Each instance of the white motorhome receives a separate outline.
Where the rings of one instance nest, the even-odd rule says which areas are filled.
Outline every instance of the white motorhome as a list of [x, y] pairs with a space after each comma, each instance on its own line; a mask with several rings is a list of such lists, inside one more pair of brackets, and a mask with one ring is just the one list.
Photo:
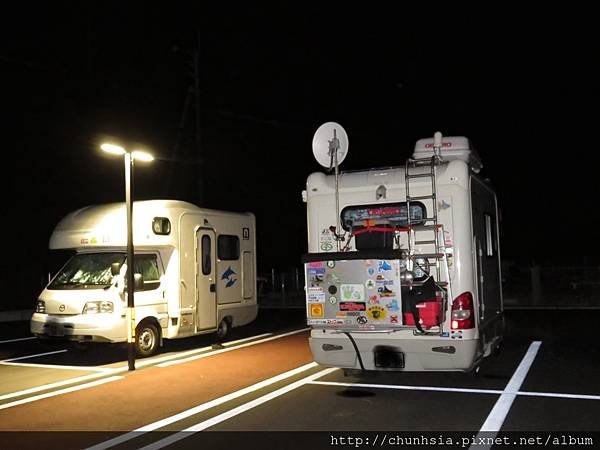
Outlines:
[[335, 176], [316, 172], [309, 176], [303, 197], [307, 204], [308, 236], [308, 254], [304, 255], [307, 305], [307, 323], [311, 326], [310, 347], [315, 360], [320, 364], [352, 370], [411, 371], [468, 371], [478, 368], [481, 360], [499, 347], [504, 327], [500, 266], [498, 211], [496, 196], [488, 183], [477, 175], [483, 164], [465, 137], [438, 137], [419, 140], [405, 166], [340, 173], [337, 182]]
[[[135, 290], [135, 344], [138, 355], [148, 356], [154, 353], [164, 338], [179, 338], [215, 332], [223, 338], [230, 328], [248, 324], [257, 317], [255, 218], [252, 213], [234, 213], [200, 208], [187, 202], [171, 200], [134, 201], [133, 220], [134, 267], [137, 280]], [[32, 334], [42, 338], [61, 338], [79, 342], [125, 342], [127, 338], [126, 310], [127, 295], [125, 283], [126, 261], [126, 211], [124, 202], [86, 207], [69, 214], [56, 226], [50, 238], [49, 249], [73, 249], [76, 253], [51, 280], [40, 296], [30, 323]]]

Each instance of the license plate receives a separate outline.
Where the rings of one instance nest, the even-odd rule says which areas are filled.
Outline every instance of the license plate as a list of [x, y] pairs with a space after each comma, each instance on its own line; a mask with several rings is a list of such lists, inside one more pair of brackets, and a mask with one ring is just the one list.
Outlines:
[[381, 368], [397, 369], [401, 369], [405, 367], [404, 353], [393, 347], [379, 346], [374, 349], [374, 356], [375, 366]]
[[49, 327], [49, 334], [50, 336], [59, 337], [63, 337], [64, 335], [64, 328], [62, 324], [51, 324]]

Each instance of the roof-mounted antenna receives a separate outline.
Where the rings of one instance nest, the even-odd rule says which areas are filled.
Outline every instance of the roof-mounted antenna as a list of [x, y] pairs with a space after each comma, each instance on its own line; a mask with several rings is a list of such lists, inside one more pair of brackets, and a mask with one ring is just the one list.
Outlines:
[[336, 225], [335, 236], [337, 243], [338, 251], [340, 251], [340, 241], [344, 239], [340, 234], [339, 186], [339, 166], [343, 161], [347, 155], [349, 143], [347, 134], [342, 126], [334, 122], [327, 122], [320, 126], [315, 133], [312, 144], [313, 152], [314, 156], [318, 163], [329, 170], [334, 168], [335, 172], [335, 188], [336, 210]]

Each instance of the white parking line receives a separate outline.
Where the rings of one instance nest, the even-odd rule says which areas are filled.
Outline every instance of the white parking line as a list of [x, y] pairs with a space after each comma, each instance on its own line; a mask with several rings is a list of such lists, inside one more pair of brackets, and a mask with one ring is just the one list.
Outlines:
[[172, 416], [142, 427], [125, 434], [109, 440], [88, 448], [85, 450], [103, 450], [117, 445], [135, 438], [144, 433], [156, 430], [178, 421], [245, 395], [263, 388], [310, 369], [317, 366], [316, 362], [312, 362], [255, 384], [240, 390], [215, 399], [192, 408]]
[[21, 338], [6, 340], [0, 341], [0, 344], [7, 343], [23, 341], [28, 340], [33, 340], [38, 338], [36, 337], [28, 337], [26, 338]]
[[[166, 361], [171, 361], [183, 357], [213, 350], [213, 346], [207, 346], [200, 348], [182, 352], [172, 355], [168, 355], [160, 357], [145, 359], [142, 361], [136, 362], [136, 367], [145, 367], [151, 365], [159, 365], [155, 363], [160, 363]], [[268, 336], [272, 336], [272, 333], [266, 333], [241, 339], [234, 341], [223, 343], [224, 346], [230, 347], [230, 346]], [[126, 365], [121, 367], [129, 367]]]
[[66, 349], [62, 349], [64, 350], [61, 350], [49, 352], [38, 354], [30, 355], [14, 358], [4, 360], [0, 361], [0, 363], [3, 363], [32, 358], [36, 357], [49, 355], [54, 354], [63, 353], [69, 351]]
[[64, 394], [85, 389], [121, 379], [124, 377], [122, 376], [113, 376], [108, 378], [107, 378], [84, 384], [75, 386], [61, 390], [39, 395], [38, 396], [30, 397], [20, 400], [6, 404], [0, 405], [0, 410], [28, 403], [47, 398]]
[[155, 450], [160, 449], [188, 437], [193, 433], [201, 431], [218, 424], [235, 416], [245, 412], [260, 405], [305, 385], [309, 382], [326, 375], [339, 369], [336, 368], [328, 368], [290, 384], [284, 387], [230, 410], [167, 437], [144, 447], [138, 450]]
[[[116, 368], [98, 368], [99, 373], [92, 374], [68, 379], [23, 390], [2, 395], [0, 395], [0, 401], [12, 398], [19, 397], [67, 385], [105, 376], [110, 373], [115, 374], [128, 371], [128, 366], [124, 365]], [[176, 354], [142, 361], [135, 366], [139, 368], [155, 364], [159, 361], [168, 361], [180, 358], [182, 354]], [[227, 350], [233, 350], [239, 347], [228, 347], [239, 343], [245, 342], [266, 336], [272, 336], [271, 332], [234, 341], [228, 342]], [[205, 352], [212, 349], [212, 347], [207, 347], [183, 352], [183, 356], [204, 351]], [[303, 331], [303, 329], [292, 332], [275, 336], [268, 339], [274, 339]], [[9, 361], [14, 361], [21, 358], [17, 358], [3, 361], [0, 361], [0, 365], [13, 365]], [[61, 368], [60, 366], [44, 365], [40, 365], [45, 368]], [[7, 404], [11, 406], [2, 405], [2, 408], [18, 405], [14, 402]], [[208, 352], [202, 356], [208, 356], [213, 355], [217, 352]], [[14, 365], [25, 365], [28, 363], [14, 363]], [[22, 358], [27, 358], [41, 355], [30, 355]], [[38, 399], [45, 397], [37, 396], [31, 398]], [[262, 339], [258, 341], [252, 341], [257, 343], [264, 342]], [[80, 367], [84, 370], [90, 370], [86, 367]], [[42, 355], [55, 353], [51, 352]], [[60, 350], [63, 352], [68, 350]]]
[[18, 363], [14, 362], [0, 361], [0, 365], [10, 366], [29, 367], [52, 369], [78, 370], [85, 371], [108, 372], [112, 372], [118, 369], [89, 366], [83, 366], [61, 365], [42, 364], [34, 363]]
[[[531, 343], [526, 354], [508, 383], [505, 388], [503, 393], [497, 401], [481, 428], [480, 432], [498, 432], [502, 425], [516, 397], [516, 395], [525, 379], [530, 368], [538, 352], [541, 345], [541, 341], [535, 341]], [[489, 433], [485, 436], [489, 437]]]
[[362, 383], [347, 383], [339, 382], [313, 381], [306, 384], [329, 386], [350, 387], [380, 389], [405, 390], [426, 391], [449, 392], [464, 393], [487, 394], [497, 395], [502, 394], [514, 394], [518, 396], [531, 396], [557, 398], [562, 398], [588, 400], [600, 400], [600, 395], [573, 394], [563, 393], [551, 393], [528, 391], [523, 391], [511, 392], [504, 390], [491, 390], [483, 389], [461, 388], [421, 386], [407, 385], [368, 384]]
[[251, 342], [233, 347], [230, 347], [205, 354], [198, 355], [183, 359], [179, 359], [159, 364], [156, 365], [159, 367], [166, 367], [177, 364], [184, 363], [195, 360], [239, 349], [267, 342], [273, 340], [278, 339], [303, 332], [309, 330], [309, 328], [302, 329], [278, 335], [256, 341]]
[[387, 385], [375, 384], [353, 383], [332, 382], [318, 381], [313, 381], [307, 384], [331, 386], [350, 387], [384, 389], [400, 390], [433, 391], [467, 393], [496, 394], [494, 395], [502, 394], [503, 390], [488, 390], [480, 389], [458, 388], [435, 387], [423, 386], [399, 385]]

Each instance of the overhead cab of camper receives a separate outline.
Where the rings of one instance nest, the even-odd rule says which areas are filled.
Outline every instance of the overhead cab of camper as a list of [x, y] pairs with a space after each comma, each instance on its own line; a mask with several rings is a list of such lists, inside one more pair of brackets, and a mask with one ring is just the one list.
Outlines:
[[[499, 256], [495, 194], [476, 175], [482, 168], [481, 161], [465, 137], [438, 137], [417, 141], [412, 157], [407, 159], [404, 166], [332, 174], [314, 173], [308, 177], [304, 197], [307, 204], [308, 236], [308, 253], [303, 256], [306, 281], [307, 323], [312, 327], [310, 345], [315, 360], [324, 365], [363, 370], [470, 370], [500, 341], [498, 327], [487, 325], [502, 311], [499, 281]], [[476, 256], [483, 242], [489, 244], [488, 259], [480, 264]], [[483, 287], [476, 279], [485, 272], [491, 285]], [[481, 215], [484, 226], [480, 229], [479, 219], [472, 214]], [[490, 297], [483, 303], [484, 291]]]

